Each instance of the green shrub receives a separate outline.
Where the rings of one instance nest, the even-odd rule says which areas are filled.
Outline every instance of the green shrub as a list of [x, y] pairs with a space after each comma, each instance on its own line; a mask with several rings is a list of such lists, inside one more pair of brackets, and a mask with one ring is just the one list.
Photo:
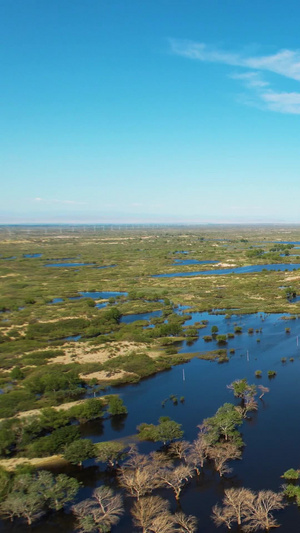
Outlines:
[[126, 406], [123, 404], [123, 400], [119, 397], [114, 395], [108, 397], [108, 411], [111, 416], [119, 415], [123, 415], [128, 413]]
[[34, 457], [42, 457], [59, 453], [65, 448], [65, 446], [72, 443], [80, 438], [80, 432], [78, 428], [74, 426], [66, 426], [55, 430], [48, 436], [42, 437], [36, 440], [26, 448], [26, 456], [31, 458]]

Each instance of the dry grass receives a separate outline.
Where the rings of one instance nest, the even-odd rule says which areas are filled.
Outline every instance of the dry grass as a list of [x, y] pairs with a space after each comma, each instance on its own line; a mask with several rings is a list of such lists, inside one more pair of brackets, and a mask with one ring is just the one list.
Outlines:
[[[55, 358], [51, 359], [51, 364], [56, 363], [66, 364], [73, 363], [92, 363], [94, 362], [103, 363], [112, 358], [118, 356], [123, 356], [133, 352], [147, 351], [147, 345], [143, 343], [138, 343], [126, 341], [121, 342], [111, 342], [109, 346], [105, 345], [96, 349], [88, 343], [81, 342], [77, 344], [71, 343], [63, 345], [67, 353], [63, 356], [59, 356]], [[150, 357], [156, 357], [160, 354], [157, 352], [147, 352]]]
[[20, 457], [19, 458], [3, 459], [0, 460], [0, 466], [4, 468], [8, 471], [13, 471], [16, 467], [20, 465], [29, 464], [34, 466], [38, 468], [46, 468], [50, 466], [60, 466], [62, 467], [68, 464], [62, 457], [61, 455], [54, 455], [49, 457], [39, 458], [35, 458], [31, 459]]
[[90, 380], [91, 379], [96, 379], [100, 382], [108, 381], [112, 381], [116, 380], [125, 379], [129, 376], [134, 376], [138, 375], [131, 372], [127, 372], [120, 370], [119, 371], [112, 373], [113, 372], [103, 371], [94, 372], [87, 374], [80, 374], [80, 377]]

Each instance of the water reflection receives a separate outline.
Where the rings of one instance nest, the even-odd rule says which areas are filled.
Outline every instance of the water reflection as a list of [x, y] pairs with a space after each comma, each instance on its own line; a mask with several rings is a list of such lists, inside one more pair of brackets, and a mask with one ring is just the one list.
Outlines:
[[125, 426], [126, 418], [127, 418], [127, 414], [122, 414], [124, 415], [119, 415], [111, 417], [110, 420], [111, 425], [111, 429], [116, 432], [120, 432], [124, 430]]

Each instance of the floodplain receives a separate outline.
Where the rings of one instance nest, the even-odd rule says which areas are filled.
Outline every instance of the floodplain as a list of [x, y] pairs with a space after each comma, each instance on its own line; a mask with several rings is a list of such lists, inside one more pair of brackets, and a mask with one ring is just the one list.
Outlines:
[[[230, 469], [220, 476], [211, 452], [199, 474], [194, 471], [183, 484], [179, 500], [163, 484], [152, 492], [169, 502], [172, 517], [178, 510], [197, 519], [196, 532], [227, 531], [226, 524], [218, 528], [212, 518], [213, 506], [222, 504], [225, 489], [244, 487], [253, 491], [269, 490], [283, 494], [284, 472], [299, 468], [299, 425], [300, 401], [298, 392], [300, 373], [300, 258], [297, 254], [300, 232], [298, 227], [257, 226], [147, 227], [48, 227], [1, 227], [0, 272], [1, 289], [0, 308], [0, 418], [0, 437], [2, 477], [9, 480], [1, 498], [5, 501], [20, 467], [44, 469], [54, 474], [64, 473], [82, 483], [74, 499], [58, 512], [46, 509], [28, 525], [22, 514], [11, 522], [2, 514], [2, 529], [8, 532], [31, 530], [53, 533], [57, 529], [71, 533], [79, 526], [71, 506], [91, 497], [96, 487], [106, 485], [123, 496], [125, 511], [116, 525], [112, 524], [111, 531], [126, 533], [143, 530], [132, 519], [133, 498], [119, 480], [118, 468], [126, 468], [126, 454], [133, 443], [142, 455], [160, 451], [167, 456], [173, 440], [195, 442], [202, 421], [213, 417], [220, 407], [229, 403], [242, 412], [248, 399], [234, 394], [230, 384], [244, 379], [253, 388], [256, 405], [243, 414], [240, 426], [240, 456], [230, 461]], [[138, 425], [156, 425], [161, 417], [169, 417], [181, 426], [184, 436], [164, 441], [139, 438]], [[284, 508], [274, 513], [282, 532], [297, 531], [300, 518], [296, 498], [284, 494]], [[64, 459], [67, 444], [82, 439], [91, 441], [98, 451], [77, 465]], [[110, 470], [99, 458], [99, 450], [106, 441], [120, 443], [125, 451], [116, 468]], [[120, 398], [128, 412], [110, 413], [111, 398]], [[66, 413], [62, 424], [52, 413]], [[217, 445], [222, 446], [227, 437], [220, 433]], [[174, 469], [182, 459], [172, 457]]]

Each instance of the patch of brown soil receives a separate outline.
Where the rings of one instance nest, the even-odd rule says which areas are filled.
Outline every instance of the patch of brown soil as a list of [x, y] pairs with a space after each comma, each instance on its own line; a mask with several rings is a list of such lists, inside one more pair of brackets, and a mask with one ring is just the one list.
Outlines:
[[126, 341], [122, 342], [111, 342], [108, 346], [104, 345], [98, 348], [87, 343], [82, 342], [77, 344], [71, 343], [63, 345], [67, 353], [63, 356], [59, 356], [55, 358], [51, 359], [51, 364], [56, 363], [67, 364], [76, 362], [81, 364], [82, 363], [94, 362], [103, 363], [112, 358], [118, 356], [122, 356], [131, 352], [144, 351], [147, 349], [146, 344]]

